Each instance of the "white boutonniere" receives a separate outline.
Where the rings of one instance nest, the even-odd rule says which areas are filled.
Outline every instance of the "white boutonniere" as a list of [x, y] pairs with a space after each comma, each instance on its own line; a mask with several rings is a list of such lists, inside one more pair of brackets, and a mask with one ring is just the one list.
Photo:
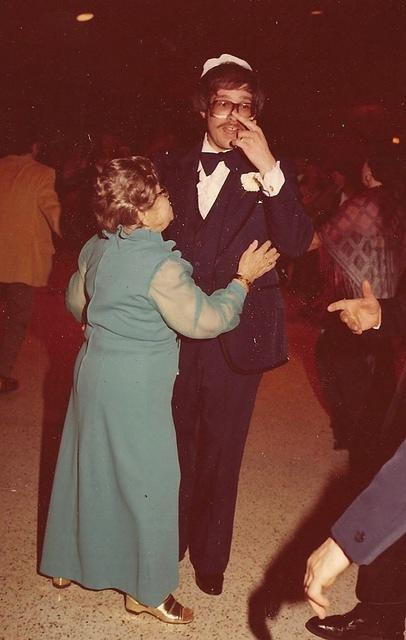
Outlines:
[[250, 192], [260, 191], [261, 183], [259, 179], [260, 174], [255, 172], [248, 172], [250, 173], [242, 174], [240, 178], [242, 186], [245, 191], [252, 191]]

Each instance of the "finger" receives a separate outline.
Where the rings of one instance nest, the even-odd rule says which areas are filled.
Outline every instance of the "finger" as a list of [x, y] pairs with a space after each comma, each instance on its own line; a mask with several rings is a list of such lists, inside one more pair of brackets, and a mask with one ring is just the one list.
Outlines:
[[306, 595], [308, 600], [314, 603], [320, 607], [324, 610], [328, 607], [330, 603], [328, 598], [324, 594], [320, 582], [313, 580], [310, 585], [306, 590]]
[[309, 566], [309, 562], [307, 562], [303, 585], [304, 585], [305, 592], [310, 585], [310, 584], [313, 578], [313, 573], [311, 567]]
[[341, 310], [340, 317], [341, 321], [347, 325], [353, 332], [357, 332], [361, 330], [361, 327], [357, 318], [353, 316], [346, 310], [342, 311]]
[[243, 142], [237, 138], [236, 138], [230, 143], [233, 149], [234, 148], [240, 148], [242, 151], [243, 149]]
[[372, 290], [371, 284], [366, 280], [365, 279], [362, 283], [362, 289], [363, 297], [366, 298], [371, 297], [375, 297]]
[[257, 259], [262, 260], [264, 259], [268, 256], [269, 246], [260, 245], [255, 251], [255, 255], [259, 258]]
[[259, 244], [258, 240], [253, 240], [249, 245], [246, 250], [247, 251], [252, 251], [256, 250]]
[[238, 130], [237, 133], [237, 138], [238, 140], [247, 141], [253, 141], [258, 140], [258, 136], [256, 132], [254, 132], [246, 130]]
[[255, 121], [248, 118], [239, 114], [235, 111], [234, 111], [233, 115], [239, 122], [245, 126], [247, 130], [252, 131], [262, 131]]
[[350, 331], [354, 334], [359, 335], [363, 332], [361, 327], [358, 324], [354, 323], [347, 323], [347, 326]]
[[267, 264], [274, 265], [275, 265], [279, 257], [279, 254], [275, 253], [277, 254], [271, 254], [266, 256]]
[[278, 253], [271, 255], [268, 259], [268, 263], [266, 264], [272, 268], [276, 263], [279, 257], [279, 254]]
[[272, 248], [267, 252], [266, 257], [267, 255], [268, 259], [272, 260], [276, 259], [279, 255], [278, 251], [274, 248]]
[[340, 311], [345, 309], [347, 305], [347, 300], [343, 299], [342, 300], [334, 302], [328, 305], [327, 310], [330, 312]]
[[271, 242], [270, 240], [266, 240], [262, 245], [258, 247], [257, 252], [265, 254], [271, 247]]
[[362, 330], [361, 329], [360, 325], [355, 321], [351, 319], [347, 319], [349, 320], [343, 320], [350, 330], [355, 333], [357, 333]]
[[238, 137], [234, 139], [232, 145], [234, 147], [238, 147], [244, 150], [250, 142], [248, 138], [244, 137]]
[[345, 309], [340, 312], [340, 318], [345, 324], [354, 323], [356, 322], [355, 318], [351, 315], [347, 309]]
[[307, 600], [309, 605], [310, 605], [320, 619], [324, 619], [326, 616], [326, 612], [325, 608], [319, 605], [315, 602], [308, 598]]
[[[276, 253], [278, 252], [277, 248], [272, 246], [272, 244], [270, 244], [269, 249], [268, 247], [267, 253], [270, 254]], [[269, 241], [270, 243], [272, 242], [270, 241]]]
[[257, 138], [245, 135], [244, 136], [236, 138], [236, 143], [242, 145], [243, 150], [252, 148], [256, 148], [260, 142]]

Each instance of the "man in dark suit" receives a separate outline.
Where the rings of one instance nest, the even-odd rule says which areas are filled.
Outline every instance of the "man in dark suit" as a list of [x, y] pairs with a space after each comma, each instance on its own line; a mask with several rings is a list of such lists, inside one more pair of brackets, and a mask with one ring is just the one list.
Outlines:
[[[305, 580], [305, 589], [308, 600], [318, 616], [310, 619], [306, 624], [308, 630], [321, 638], [383, 638], [387, 640], [404, 640], [406, 605], [406, 565], [405, 561], [406, 505], [406, 441], [403, 441], [395, 454], [382, 468], [369, 485], [354, 501], [332, 528], [332, 537], [327, 539], [308, 559]], [[340, 311], [340, 317], [356, 335], [368, 329], [378, 329], [388, 335], [406, 335], [406, 295], [402, 294], [394, 298], [378, 301], [373, 294], [369, 283], [365, 281], [363, 285], [363, 298], [335, 302], [328, 307], [328, 311]], [[360, 602], [353, 610], [345, 614], [326, 617], [326, 610], [329, 603], [322, 590], [332, 585], [338, 575], [348, 567], [351, 561], [361, 565], [358, 579], [357, 592]]]
[[[206, 135], [189, 151], [167, 153], [156, 161], [161, 182], [169, 191], [176, 216], [167, 236], [175, 241], [183, 256], [193, 264], [195, 281], [207, 294], [225, 285], [236, 271], [239, 256], [251, 241], [270, 239], [279, 252], [295, 257], [308, 250], [313, 234], [311, 224], [301, 205], [293, 172], [286, 166], [276, 161], [256, 120], [263, 106], [264, 98], [257, 76], [245, 60], [225, 54], [206, 62], [194, 96], [194, 107], [205, 121]], [[282, 299], [277, 274], [273, 272], [262, 277], [250, 288], [239, 327], [218, 339], [201, 341], [182, 338], [179, 374], [174, 388], [173, 411], [177, 434], [181, 473], [180, 502], [180, 558], [188, 550], [195, 571], [197, 586], [210, 595], [221, 594], [224, 574], [229, 558], [240, 465], [258, 386], [263, 372], [285, 362], [287, 358]]]

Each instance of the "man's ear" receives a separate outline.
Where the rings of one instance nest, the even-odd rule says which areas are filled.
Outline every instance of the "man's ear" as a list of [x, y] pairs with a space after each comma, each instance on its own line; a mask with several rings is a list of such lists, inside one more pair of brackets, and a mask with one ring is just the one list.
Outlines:
[[139, 210], [137, 213], [139, 221], [140, 221], [143, 226], [146, 226], [147, 224], [148, 215], [148, 211], [145, 211]]

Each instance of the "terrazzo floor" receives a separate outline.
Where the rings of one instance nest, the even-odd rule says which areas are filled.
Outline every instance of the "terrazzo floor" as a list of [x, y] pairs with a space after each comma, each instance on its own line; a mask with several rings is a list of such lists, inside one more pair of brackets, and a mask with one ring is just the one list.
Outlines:
[[[62, 291], [38, 293], [31, 329], [20, 355], [15, 373], [22, 383], [19, 392], [0, 397], [1, 448], [0, 453], [0, 575], [0, 640], [151, 640], [171, 638], [207, 640], [226, 639], [290, 640], [315, 638], [303, 627], [312, 610], [302, 601], [301, 583], [305, 556], [324, 536], [328, 526], [347, 499], [345, 485], [346, 453], [333, 451], [328, 419], [320, 401], [314, 373], [313, 349], [318, 329], [302, 318], [293, 304], [287, 306], [291, 357], [288, 364], [264, 376], [259, 390], [242, 466], [232, 553], [222, 596], [210, 597], [199, 591], [194, 582], [192, 569], [187, 556], [181, 564], [181, 584], [176, 594], [179, 600], [195, 609], [195, 622], [184, 627], [165, 625], [148, 615], [132, 616], [123, 609], [123, 596], [114, 591], [93, 592], [74, 586], [60, 592], [36, 572], [38, 539], [41, 539], [52, 474], [69, 387], [72, 363], [81, 337], [77, 327], [64, 311]], [[331, 592], [332, 612], [345, 611], [355, 604], [354, 585], [356, 570], [352, 567]]]

